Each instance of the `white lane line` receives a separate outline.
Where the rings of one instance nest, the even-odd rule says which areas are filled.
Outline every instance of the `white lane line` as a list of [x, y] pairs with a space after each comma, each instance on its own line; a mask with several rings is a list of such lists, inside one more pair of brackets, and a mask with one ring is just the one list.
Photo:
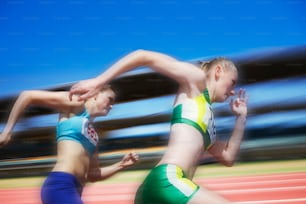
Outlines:
[[201, 182], [201, 179], [204, 183], [206, 181], [221, 182], [230, 182], [234, 181], [234, 183], [237, 179], [242, 180], [247, 180], [249, 179], [254, 180], [258, 179], [259, 180], [272, 180], [276, 179], [279, 180], [292, 179], [296, 179], [297, 177], [303, 179], [306, 177], [306, 172], [300, 172], [302, 173], [284, 174], [279, 174], [263, 175], [245, 176], [236, 176], [221, 178], [215, 178], [199, 179]]
[[275, 200], [271, 200], [255, 201], [247, 201], [237, 202], [233, 202], [236, 204], [262, 204], [277, 203], [281, 203], [296, 202], [301, 202], [306, 201], [306, 198], [297, 198], [293, 199], [289, 199]]
[[[221, 187], [229, 186], [233, 186], [238, 185], [236, 186], [242, 185], [246, 185], [263, 184], [282, 184], [286, 183], [286, 184], [298, 182], [298, 183], [305, 182], [306, 184], [306, 178], [304, 179], [295, 179], [281, 180], [269, 181], [271, 180], [263, 181], [239, 181], [235, 182], [219, 183], [206, 183], [202, 184], [205, 186], [212, 187], [223, 186]], [[251, 187], [253, 186], [248, 186]]]
[[238, 190], [240, 189], [228, 190], [216, 190], [217, 192], [226, 193], [226, 194], [229, 193], [237, 193], [248, 192], [246, 193], [251, 192], [259, 192], [266, 191], [264, 192], [271, 191], [282, 191], [286, 190], [284, 191], [293, 190], [305, 190], [306, 193], [306, 186], [295, 186], [293, 187], [280, 187], [268, 188], [264, 188], [248, 189], [244, 189]]
[[132, 194], [125, 194], [117, 195], [112, 194], [108, 195], [95, 195], [87, 196], [83, 196], [82, 200], [86, 202], [101, 201], [125, 201], [134, 200], [134, 197], [136, 197]]

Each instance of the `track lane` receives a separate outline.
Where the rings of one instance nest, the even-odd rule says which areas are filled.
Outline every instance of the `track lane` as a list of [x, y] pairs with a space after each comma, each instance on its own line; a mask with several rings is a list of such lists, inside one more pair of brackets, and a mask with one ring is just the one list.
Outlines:
[[[300, 173], [276, 174], [250, 176], [241, 176], [217, 178], [200, 179], [196, 179], [196, 182], [200, 185], [221, 195], [237, 204], [306, 204], [306, 172]], [[83, 193], [83, 199], [86, 204], [104, 204], [108, 203], [121, 204], [132, 204], [136, 190], [139, 184], [137, 183], [132, 183], [110, 184], [100, 183], [86, 186]], [[16, 188], [12, 189], [0, 189], [0, 203], [17, 204], [40, 204], [40, 192], [39, 188]]]

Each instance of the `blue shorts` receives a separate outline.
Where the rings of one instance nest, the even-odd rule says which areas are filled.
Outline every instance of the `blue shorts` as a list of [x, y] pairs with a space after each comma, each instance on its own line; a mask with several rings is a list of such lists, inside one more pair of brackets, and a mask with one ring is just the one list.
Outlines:
[[78, 181], [74, 175], [68, 173], [62, 172], [50, 172], [42, 187], [41, 191], [41, 195], [42, 203], [45, 204], [83, 204], [82, 199], [81, 201], [82, 188], [81, 184]]

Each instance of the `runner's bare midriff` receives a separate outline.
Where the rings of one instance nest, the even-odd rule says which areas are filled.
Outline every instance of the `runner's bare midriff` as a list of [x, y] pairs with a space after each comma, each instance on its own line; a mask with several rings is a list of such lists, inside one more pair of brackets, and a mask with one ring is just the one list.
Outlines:
[[89, 154], [86, 151], [80, 143], [73, 141], [67, 140], [63, 140], [65, 141], [59, 141], [57, 149], [58, 147], [57, 161], [55, 166], [52, 171], [57, 171], [66, 172], [71, 174], [75, 176], [79, 181], [82, 184], [86, 182], [87, 174], [89, 168], [90, 162]]
[[199, 160], [204, 152], [203, 141], [201, 134], [193, 127], [185, 124], [180, 124], [178, 123], [171, 126], [171, 133], [167, 150], [159, 164], [173, 164], [179, 166], [187, 174], [186, 176], [191, 179], [194, 176], [195, 166], [197, 166]]

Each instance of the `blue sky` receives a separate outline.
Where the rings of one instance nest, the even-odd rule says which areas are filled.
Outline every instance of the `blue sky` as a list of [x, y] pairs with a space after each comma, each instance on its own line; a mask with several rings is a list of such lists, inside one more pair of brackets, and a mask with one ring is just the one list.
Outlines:
[[163, 52], [183, 60], [189, 60], [200, 57], [241, 53], [256, 49], [297, 45], [306, 44], [306, 5], [305, 1], [291, 0], [278, 1], [274, 0], [241, 1], [233, 0], [223, 1], [193, 0], [183, 1], [168, 0], [158, 1], [134, 0], [130, 1], [118, 0], [80, 1], [39, 0], [35, 1], [9, 0], [1, 0], [0, 5], [0, 85], [1, 89], [0, 98], [14, 94], [26, 89], [36, 89], [45, 88], [76, 81], [97, 75], [119, 58], [131, 51], [141, 48]]

